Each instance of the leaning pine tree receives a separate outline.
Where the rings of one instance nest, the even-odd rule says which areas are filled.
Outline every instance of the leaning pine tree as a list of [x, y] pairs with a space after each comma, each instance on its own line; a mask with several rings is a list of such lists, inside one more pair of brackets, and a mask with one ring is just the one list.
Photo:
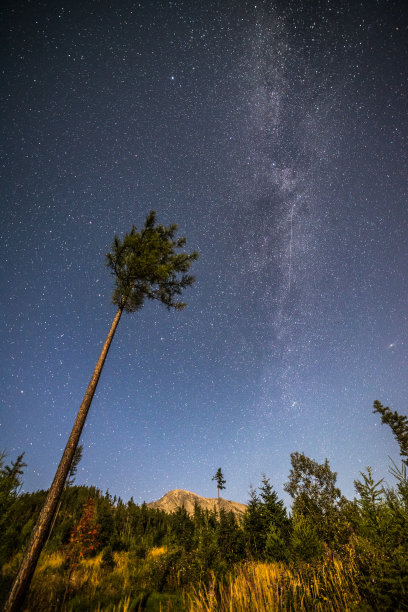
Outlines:
[[82, 403], [46, 500], [33, 531], [26, 551], [4, 608], [5, 612], [20, 610], [30, 584], [37, 562], [45, 541], [68, 474], [108, 351], [123, 311], [130, 313], [141, 309], [146, 299], [159, 301], [169, 309], [181, 310], [187, 305], [177, 299], [185, 288], [193, 285], [194, 277], [188, 274], [192, 262], [197, 259], [197, 253], [175, 252], [185, 246], [185, 237], [173, 238], [178, 226], [173, 224], [167, 227], [157, 225], [155, 212], [151, 210], [140, 233], [135, 226], [122, 240], [115, 236], [111, 252], [107, 254], [107, 264], [115, 278], [115, 287], [112, 300], [118, 308]]

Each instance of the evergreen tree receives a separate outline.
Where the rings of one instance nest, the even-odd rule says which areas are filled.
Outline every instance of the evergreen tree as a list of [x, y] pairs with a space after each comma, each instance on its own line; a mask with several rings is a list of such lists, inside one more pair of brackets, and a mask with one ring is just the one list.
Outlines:
[[217, 524], [216, 531], [218, 553], [222, 561], [225, 565], [225, 569], [228, 569], [234, 563], [242, 559], [244, 548], [244, 542], [242, 530], [239, 526], [236, 518], [232, 512], [227, 512], [221, 508], [219, 515], [219, 520]]
[[106, 546], [110, 543], [114, 542], [115, 538], [114, 508], [112, 502], [104, 496], [98, 502], [96, 510], [98, 526], [100, 530], [99, 537], [102, 547]]
[[173, 538], [173, 542], [179, 544], [187, 551], [191, 550], [193, 545], [194, 525], [193, 519], [189, 515], [183, 506], [178, 508], [175, 512], [171, 514], [171, 533]]
[[324, 545], [316, 525], [310, 516], [296, 515], [293, 521], [293, 528], [290, 540], [291, 554], [296, 561], [299, 560], [309, 562], [322, 556], [324, 551]]
[[244, 517], [243, 522], [244, 531], [246, 536], [248, 553], [255, 559], [265, 559], [266, 557], [272, 560], [282, 560], [287, 558], [288, 554], [287, 552], [290, 522], [287, 516], [283, 501], [279, 499], [277, 494], [273, 489], [268, 478], [263, 475], [259, 496], [251, 486], [250, 493], [250, 497]]
[[243, 526], [246, 539], [248, 552], [250, 556], [256, 559], [261, 558], [264, 545], [264, 528], [261, 510], [261, 502], [255, 488], [254, 489], [251, 484], [250, 491], [250, 498], [243, 519]]
[[113, 555], [111, 546], [107, 546], [103, 551], [101, 563], [101, 567], [106, 570], [110, 571], [116, 566], [115, 561]]
[[277, 494], [272, 487], [268, 478], [263, 474], [262, 485], [259, 489], [260, 491], [260, 497], [262, 505], [262, 512], [266, 523], [272, 523], [277, 527], [281, 529], [287, 527], [288, 520], [286, 511], [283, 500], [279, 499]]
[[129, 514], [125, 505], [119, 496], [117, 507], [115, 511], [115, 528], [119, 538], [123, 541], [129, 539], [130, 531], [130, 527]]
[[4, 461], [6, 457], [6, 453], [1, 451], [0, 456], [0, 525], [3, 516], [7, 510], [16, 498], [22, 483], [21, 477], [23, 473], [23, 469], [27, 464], [23, 461], [24, 453], [18, 456], [15, 462], [11, 461], [11, 466], [4, 465]]
[[373, 407], [373, 413], [379, 413], [383, 424], [388, 424], [392, 430], [393, 434], [399, 445], [400, 449], [400, 453], [403, 463], [408, 466], [408, 417], [397, 413], [395, 410], [393, 413], [389, 407], [384, 407], [379, 401], [375, 401]]
[[354, 481], [355, 488], [360, 497], [357, 501], [359, 523], [358, 528], [359, 533], [372, 539], [381, 539], [382, 534], [381, 523], [381, 515], [384, 508], [384, 499], [385, 491], [382, 485], [383, 479], [375, 483], [370, 466], [366, 467], [367, 473], [360, 472], [362, 479]]
[[263, 528], [265, 536], [263, 549], [264, 547], [265, 556], [271, 560], [284, 560], [288, 559], [288, 543], [290, 522], [287, 515], [283, 500], [279, 499], [277, 494], [272, 487], [268, 478], [263, 474], [262, 485], [259, 489], [260, 491], [260, 501], [261, 523], [263, 523]]
[[226, 479], [225, 481], [224, 476], [222, 472], [221, 467], [219, 467], [216, 473], [213, 477], [212, 480], [217, 482], [217, 487], [218, 497], [218, 501], [220, 497], [220, 490], [221, 490], [225, 489]]
[[143, 228], [139, 232], [134, 225], [130, 232], [121, 240], [115, 236], [111, 252], [107, 254], [107, 264], [116, 280], [112, 300], [118, 308], [79, 411], [43, 508], [33, 530], [31, 538], [4, 608], [5, 612], [13, 612], [20, 609], [48, 534], [52, 519], [60, 498], [100, 376], [108, 351], [123, 311], [130, 313], [141, 309], [146, 299], [159, 301], [169, 309], [182, 310], [186, 304], [178, 300], [183, 290], [193, 284], [195, 278], [187, 273], [193, 261], [197, 259], [197, 253], [175, 252], [185, 246], [185, 237], [173, 238], [178, 226], [173, 224], [167, 227], [156, 225], [156, 213], [152, 210], [147, 217]]
[[201, 579], [205, 575], [207, 571], [213, 568], [217, 558], [218, 554], [217, 536], [216, 533], [218, 523], [217, 518], [217, 514], [215, 510], [211, 511], [206, 510], [202, 512], [200, 524], [196, 525], [196, 531], [195, 535], [196, 547], [195, 555], [199, 569]]
[[73, 486], [80, 461], [82, 460], [83, 448], [82, 444], [76, 448], [70, 468], [65, 485], [65, 487], [69, 487]]

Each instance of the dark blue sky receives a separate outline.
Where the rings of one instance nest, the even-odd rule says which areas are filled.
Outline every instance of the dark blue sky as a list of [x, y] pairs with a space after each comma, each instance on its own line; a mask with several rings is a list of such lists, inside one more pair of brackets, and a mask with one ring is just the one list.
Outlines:
[[408, 380], [407, 108], [407, 12], [402, 1], [336, 2], [145, 1], [117, 3], [69, 0], [65, 3], [11, 1], [1, 12], [2, 68], [1, 253], [2, 343], [0, 444], [12, 459], [25, 450], [24, 490], [48, 488], [115, 311], [110, 302], [112, 279], [103, 262], [115, 233], [122, 235], [154, 208], [161, 223], [177, 223], [190, 251], [199, 250], [195, 286], [186, 292], [187, 310], [177, 314], [149, 302], [140, 312], [122, 317], [82, 436], [84, 454], [76, 480], [138, 502], [155, 500], [171, 488], [184, 488], [208, 497], [217, 495], [211, 478], [220, 465], [227, 480], [226, 498], [246, 502], [250, 483], [256, 486], [265, 472], [280, 495], [290, 469], [290, 452], [301, 451], [321, 462], [327, 456], [345, 495], [353, 496], [353, 481], [368, 464], [377, 478], [387, 476], [388, 456], [399, 458], [391, 433], [370, 410], [375, 399], [407, 415]]

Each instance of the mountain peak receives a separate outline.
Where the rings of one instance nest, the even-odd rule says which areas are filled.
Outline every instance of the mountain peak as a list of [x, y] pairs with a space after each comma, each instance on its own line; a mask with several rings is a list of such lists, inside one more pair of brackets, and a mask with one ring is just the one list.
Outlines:
[[204, 510], [217, 510], [221, 508], [227, 512], [232, 511], [237, 517], [241, 517], [244, 513], [247, 505], [221, 498], [205, 498], [195, 493], [182, 489], [175, 489], [168, 492], [158, 500], [147, 504], [148, 507], [162, 510], [168, 513], [174, 512], [179, 508], [184, 506], [185, 510], [190, 514], [194, 513], [195, 503]]

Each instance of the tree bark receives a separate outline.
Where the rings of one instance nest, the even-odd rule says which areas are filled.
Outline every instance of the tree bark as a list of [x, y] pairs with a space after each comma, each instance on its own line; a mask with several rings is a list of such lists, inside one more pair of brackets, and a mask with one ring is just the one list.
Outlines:
[[32, 534], [4, 608], [4, 612], [16, 612], [21, 609], [23, 602], [28, 590], [41, 552], [47, 537], [54, 514], [62, 493], [67, 476], [69, 472], [73, 457], [80, 438], [108, 351], [113, 338], [123, 310], [123, 304], [118, 310], [113, 321], [79, 410], [75, 422], [47, 497], [34, 528]]

